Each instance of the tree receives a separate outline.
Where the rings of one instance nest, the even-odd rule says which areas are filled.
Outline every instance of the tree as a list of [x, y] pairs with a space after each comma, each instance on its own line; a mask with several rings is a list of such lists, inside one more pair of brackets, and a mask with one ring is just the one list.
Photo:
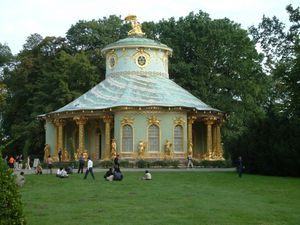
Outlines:
[[97, 68], [91, 64], [88, 58], [84, 52], [73, 54], [66, 42], [64, 38], [46, 37], [39, 44], [32, 47], [31, 50], [25, 49], [18, 55], [18, 62], [14, 69], [7, 74], [4, 80], [8, 93], [7, 102], [9, 102], [4, 109], [3, 114], [3, 128], [8, 137], [15, 140], [9, 149], [13, 153], [27, 153], [27, 149], [30, 150], [29, 155], [38, 156], [42, 154], [41, 150], [44, 143], [44, 136], [43, 121], [37, 120], [37, 116], [46, 112], [54, 111], [68, 103], [99, 82], [99, 78]]
[[290, 20], [292, 24], [286, 32], [285, 27], [276, 17], [270, 18], [264, 17], [258, 27], [251, 27], [250, 31], [254, 40], [261, 48], [265, 57], [264, 64], [265, 69], [273, 81], [272, 93], [269, 99], [266, 118], [260, 119], [249, 124], [250, 129], [245, 133], [238, 137], [237, 141], [231, 145], [233, 159], [242, 154], [245, 161], [246, 170], [251, 173], [255, 173], [271, 175], [292, 176], [300, 176], [300, 144], [299, 146], [300, 135], [300, 56], [299, 36], [300, 32], [300, 14], [299, 7], [295, 9], [290, 5], [286, 8], [290, 16]]
[[153, 36], [159, 37], [160, 41], [171, 47], [174, 51], [173, 56], [170, 61], [170, 76], [180, 85], [205, 102], [228, 113], [229, 117], [223, 130], [224, 137], [226, 142], [232, 141], [234, 137], [241, 134], [247, 130], [248, 122], [264, 116], [264, 107], [267, 100], [270, 81], [263, 71], [260, 63], [263, 58], [257, 52], [255, 48], [255, 43], [251, 41], [246, 30], [241, 29], [240, 25], [233, 22], [228, 19], [211, 20], [208, 14], [200, 11], [198, 14], [190, 13], [187, 17], [181, 18], [177, 21], [173, 18], [167, 21], [164, 20], [159, 22], [158, 29], [151, 29], [160, 31]]
[[[285, 25], [276, 18], [275, 16], [271, 19], [264, 16], [258, 27], [251, 27], [250, 30], [254, 40], [261, 48], [265, 56], [264, 65], [265, 68], [274, 81], [273, 95], [271, 99], [270, 104], [278, 108], [278, 113], [282, 113], [289, 114], [288, 116], [294, 117], [296, 115], [290, 114], [296, 112], [295, 111], [297, 107], [299, 110], [299, 86], [300, 74], [296, 71], [299, 71], [299, 52], [300, 18], [299, 7], [295, 9], [290, 5], [285, 8], [289, 14], [290, 20], [292, 24], [288, 31], [285, 31]], [[298, 113], [297, 117], [299, 117]]]

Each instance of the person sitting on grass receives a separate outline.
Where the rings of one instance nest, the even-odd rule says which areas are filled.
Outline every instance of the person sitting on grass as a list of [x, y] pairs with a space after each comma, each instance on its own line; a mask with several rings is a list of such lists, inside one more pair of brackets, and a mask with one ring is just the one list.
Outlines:
[[36, 173], [37, 175], [41, 175], [42, 173], [42, 169], [41, 164], [38, 164], [36, 168]]
[[108, 168], [110, 169], [105, 173], [104, 178], [106, 181], [112, 181], [114, 177], [113, 169], [112, 168]]
[[121, 171], [120, 172], [120, 168], [115, 168], [115, 170], [113, 180], [117, 181], [121, 181], [123, 179], [123, 175]]
[[24, 185], [25, 181], [24, 172], [23, 171], [21, 172], [20, 173], [17, 177], [16, 180], [17, 185], [21, 187]]
[[57, 170], [56, 176], [60, 178], [68, 178], [68, 175], [65, 169], [61, 167], [61, 168]]
[[144, 176], [141, 178], [144, 180], [152, 180], [152, 176], [151, 173], [147, 170], [146, 169]]

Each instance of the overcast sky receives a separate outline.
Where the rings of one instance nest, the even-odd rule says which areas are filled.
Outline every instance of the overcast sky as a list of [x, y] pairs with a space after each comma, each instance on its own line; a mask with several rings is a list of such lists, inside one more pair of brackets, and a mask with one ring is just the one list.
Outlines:
[[27, 38], [30, 34], [37, 33], [43, 36], [60, 36], [64, 37], [68, 29], [74, 24], [80, 20], [84, 20], [101, 19], [110, 15], [122, 16], [122, 19], [129, 14], [137, 15], [140, 22], [147, 21], [152, 21], [157, 22], [163, 18], [167, 19], [171, 17], [177, 18], [186, 16], [191, 11], [196, 13], [201, 10], [209, 14], [212, 19], [228, 18], [240, 24], [245, 30], [252, 25], [256, 25], [260, 22], [263, 15], [270, 17], [275, 15], [282, 21], [288, 23], [288, 15], [285, 8], [288, 4], [292, 4], [294, 8], [300, 6], [300, 0], [143, 0], [145, 1], [137, 0], [36, 0], [1, 0], [0, 9], [0, 43], [8, 45], [14, 54], [18, 53], [21, 49]]

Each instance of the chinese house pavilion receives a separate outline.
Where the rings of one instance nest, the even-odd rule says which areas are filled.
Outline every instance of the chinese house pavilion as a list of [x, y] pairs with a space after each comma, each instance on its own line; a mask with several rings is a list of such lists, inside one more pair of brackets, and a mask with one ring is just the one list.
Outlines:
[[185, 159], [188, 154], [192, 154], [194, 159], [223, 160], [223, 149], [221, 143], [221, 135], [220, 128], [224, 118], [224, 113], [207, 105], [169, 79], [168, 68], [168, 59], [172, 53], [172, 49], [160, 42], [145, 38], [140, 25], [135, 16], [128, 16], [125, 20], [131, 22], [132, 28], [128, 33], [128, 37], [106, 46], [102, 51], [106, 58], [106, 76], [104, 80], [81, 96], [58, 110], [42, 115], [45, 120], [46, 138], [45, 152], [49, 153], [57, 160], [59, 150], [62, 150], [62, 159], [66, 161], [76, 159], [81, 153], [95, 160], [100, 159], [110, 159], [119, 154], [121, 158], [133, 160], [142, 159], [150, 160], [173, 159]]

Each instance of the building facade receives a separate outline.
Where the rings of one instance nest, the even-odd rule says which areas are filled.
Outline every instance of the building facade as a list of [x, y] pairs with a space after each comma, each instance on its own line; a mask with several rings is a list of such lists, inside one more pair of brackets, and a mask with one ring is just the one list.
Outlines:
[[131, 22], [132, 30], [128, 32], [129, 36], [105, 47], [102, 51], [106, 58], [106, 79], [81, 96], [65, 106], [55, 111], [44, 115], [46, 134], [46, 150], [57, 159], [59, 150], [62, 150], [62, 159], [66, 161], [76, 159], [83, 153], [85, 157], [89, 156], [93, 159], [110, 159], [119, 154], [122, 159], [141, 159], [158, 160], [165, 159], [185, 159], [188, 153], [192, 153], [194, 159], [223, 160], [223, 149], [221, 143], [221, 126], [224, 120], [224, 113], [207, 105], [169, 79], [168, 68], [168, 60], [172, 53], [172, 49], [161, 43], [144, 37], [141, 27], [134, 16], [129, 16], [125, 19]]

